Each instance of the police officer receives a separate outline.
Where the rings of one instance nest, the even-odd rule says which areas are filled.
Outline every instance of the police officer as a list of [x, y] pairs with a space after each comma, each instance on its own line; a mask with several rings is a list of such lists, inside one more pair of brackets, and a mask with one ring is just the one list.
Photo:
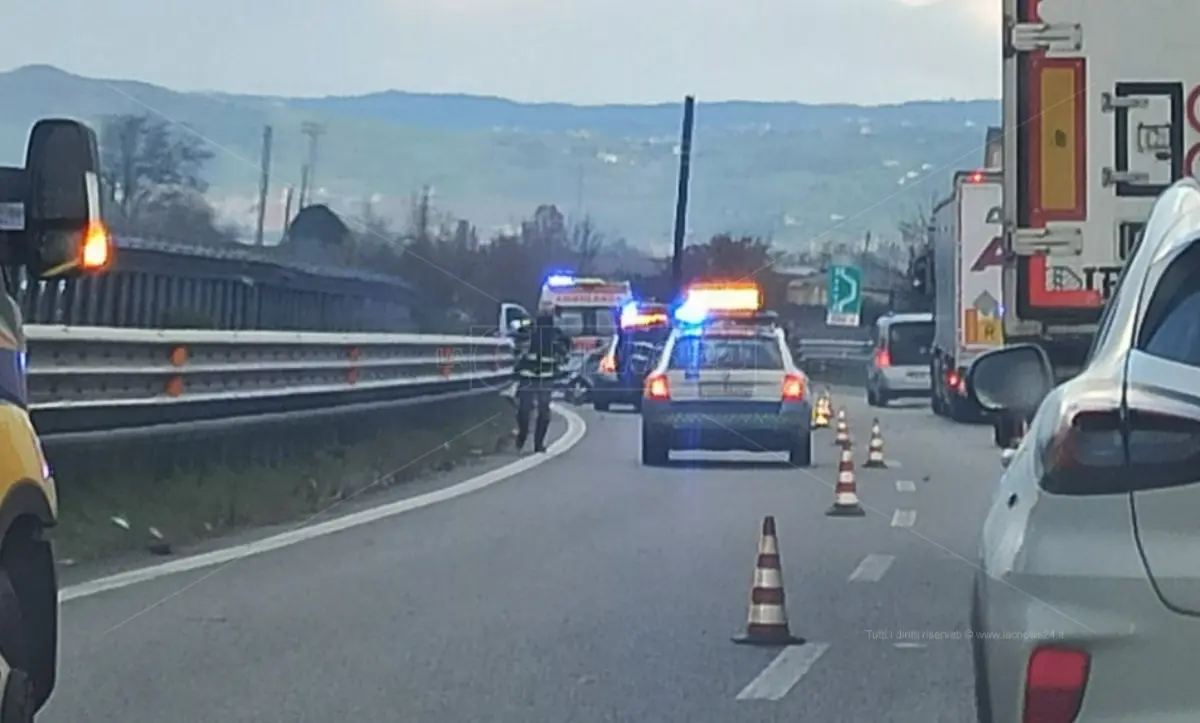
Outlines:
[[539, 306], [537, 316], [532, 324], [525, 325], [516, 331], [514, 340], [520, 352], [515, 367], [518, 379], [517, 398], [517, 422], [518, 430], [516, 445], [518, 450], [523, 448], [528, 437], [530, 419], [536, 406], [537, 417], [534, 433], [535, 452], [545, 452], [545, 439], [550, 421], [550, 402], [555, 383], [570, 352], [570, 339], [555, 324], [555, 308], [553, 304], [545, 303]]

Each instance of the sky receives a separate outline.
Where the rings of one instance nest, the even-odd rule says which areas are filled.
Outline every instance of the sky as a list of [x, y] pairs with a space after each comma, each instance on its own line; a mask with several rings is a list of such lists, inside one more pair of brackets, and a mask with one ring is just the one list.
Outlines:
[[84, 76], [141, 80], [176, 89], [296, 96], [350, 95], [385, 90], [493, 95], [524, 101], [554, 101], [586, 104], [671, 102], [690, 92], [703, 101], [733, 99], [876, 104], [921, 99], [999, 97], [1001, 0], [397, 0], [0, 0], [5, 28], [22, 28], [0, 41], [0, 70], [44, 62]]

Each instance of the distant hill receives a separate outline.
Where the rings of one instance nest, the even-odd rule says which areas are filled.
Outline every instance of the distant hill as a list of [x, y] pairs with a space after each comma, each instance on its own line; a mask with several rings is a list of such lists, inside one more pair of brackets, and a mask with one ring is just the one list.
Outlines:
[[[675, 195], [680, 106], [525, 104], [498, 98], [390, 91], [361, 96], [312, 99], [183, 93], [135, 81], [85, 79], [48, 66], [28, 66], [0, 75], [0, 161], [14, 161], [30, 124], [43, 115], [67, 115], [93, 121], [109, 114], [154, 112], [189, 126], [216, 146], [211, 195], [225, 212], [247, 223], [257, 184], [262, 125], [275, 126], [274, 188], [297, 183], [306, 145], [299, 126], [308, 119], [325, 124], [316, 177], [332, 207], [352, 214], [374, 195], [374, 211], [403, 220], [411, 192], [430, 184], [439, 207], [487, 228], [518, 221], [540, 203], [556, 203], [569, 213], [580, 207], [605, 229], [640, 246], [663, 244], [669, 236]], [[981, 163], [985, 127], [999, 122], [997, 101], [923, 101], [883, 107], [736, 102], [702, 103], [698, 106], [692, 181], [691, 227], [700, 236], [723, 230], [772, 235], [786, 245], [796, 245], [834, 228], [833, 237], [854, 238], [869, 230], [886, 239], [899, 221], [947, 190], [952, 171]]]

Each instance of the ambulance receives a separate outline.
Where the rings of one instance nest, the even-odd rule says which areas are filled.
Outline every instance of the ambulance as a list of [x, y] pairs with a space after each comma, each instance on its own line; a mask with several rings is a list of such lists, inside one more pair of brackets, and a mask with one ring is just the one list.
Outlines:
[[619, 310], [634, 297], [630, 282], [616, 282], [598, 278], [584, 278], [566, 274], [556, 274], [548, 277], [542, 285], [538, 305], [548, 302], [555, 304], [557, 312], [556, 325], [572, 339], [574, 353], [586, 354], [596, 350], [608, 342], [618, 330], [617, 321]]

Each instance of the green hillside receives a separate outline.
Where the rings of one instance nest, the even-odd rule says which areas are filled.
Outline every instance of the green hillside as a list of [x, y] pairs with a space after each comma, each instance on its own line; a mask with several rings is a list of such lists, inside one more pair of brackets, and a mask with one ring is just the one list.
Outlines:
[[[299, 130], [305, 120], [321, 121], [327, 129], [320, 143], [317, 180], [334, 208], [354, 214], [365, 199], [376, 196], [375, 211], [403, 219], [412, 191], [432, 186], [438, 207], [488, 228], [519, 220], [540, 203], [555, 203], [570, 212], [580, 207], [610, 233], [644, 246], [667, 241], [674, 212], [678, 110], [667, 106], [529, 106], [499, 99], [393, 93], [359, 98], [295, 99], [180, 93], [143, 83], [86, 79], [41, 65], [0, 74], [0, 161], [14, 161], [28, 127], [38, 116], [67, 115], [94, 121], [108, 114], [153, 113], [187, 125], [211, 143], [217, 154], [208, 177], [213, 186], [210, 195], [223, 210], [249, 222], [249, 205], [258, 183], [258, 159], [263, 124], [275, 126], [274, 189], [297, 184], [307, 142]], [[869, 229], [886, 239], [899, 221], [948, 187], [951, 172], [980, 162], [984, 127], [999, 116], [994, 101], [931, 101], [879, 108], [737, 103], [699, 104], [693, 167], [691, 228], [699, 236], [722, 230], [771, 235], [788, 247], [829, 231], [837, 238], [857, 237]]]

